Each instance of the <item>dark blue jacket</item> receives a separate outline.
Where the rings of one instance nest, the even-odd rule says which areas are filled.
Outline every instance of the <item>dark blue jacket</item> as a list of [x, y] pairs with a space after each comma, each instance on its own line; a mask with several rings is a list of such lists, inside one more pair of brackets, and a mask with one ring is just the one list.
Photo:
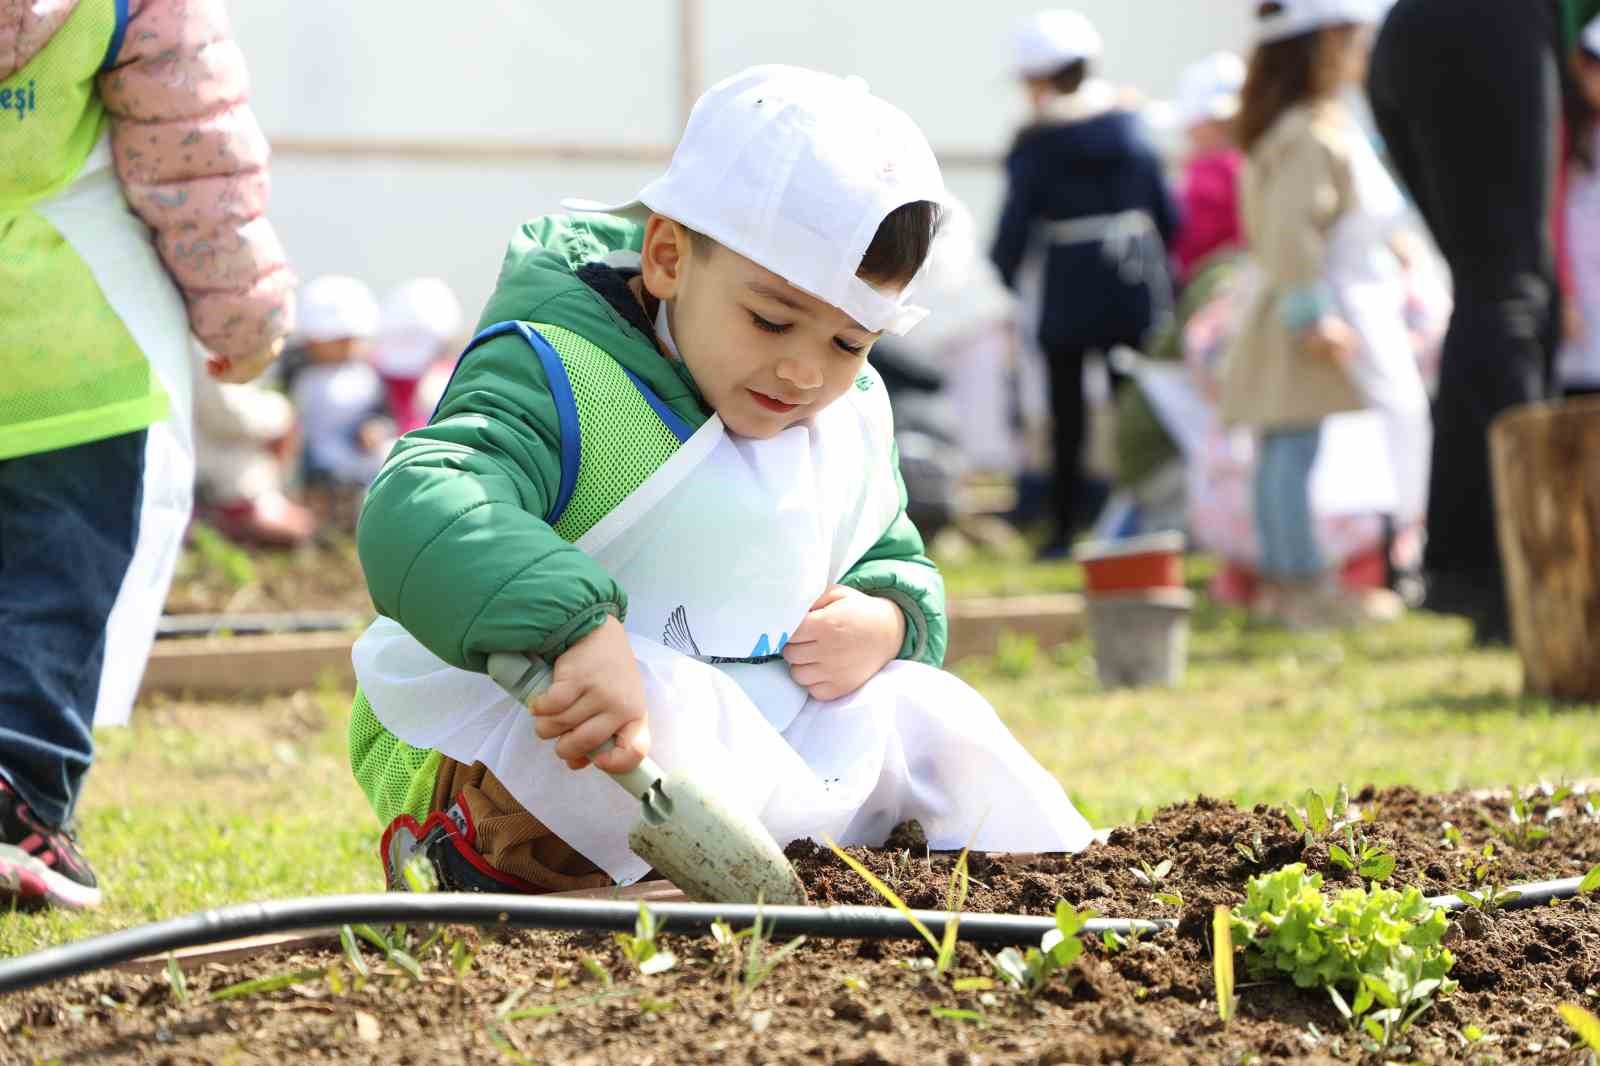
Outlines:
[[1007, 159], [1009, 187], [992, 256], [1007, 284], [1015, 288], [1029, 244], [1041, 223], [1143, 211], [1155, 225], [1160, 247], [1152, 236], [1141, 243], [1145, 270], [1114, 257], [1098, 242], [1053, 244], [1045, 259], [1038, 341], [1044, 349], [1106, 350], [1115, 345], [1139, 346], [1158, 313], [1170, 302], [1171, 280], [1165, 249], [1178, 229], [1178, 210], [1166, 182], [1159, 159], [1136, 114], [1117, 109], [1075, 121], [1042, 121], [1021, 129]]

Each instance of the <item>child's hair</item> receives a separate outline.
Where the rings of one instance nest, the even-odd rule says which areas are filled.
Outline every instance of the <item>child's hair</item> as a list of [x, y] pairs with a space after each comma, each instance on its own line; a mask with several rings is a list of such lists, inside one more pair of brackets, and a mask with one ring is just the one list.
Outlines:
[[1077, 92], [1089, 77], [1089, 62], [1085, 59], [1079, 59], [1064, 65], [1051, 74], [1037, 80], [1048, 83], [1051, 89], [1060, 95], [1070, 95]]
[[[940, 218], [940, 206], [931, 201], [915, 201], [901, 206], [890, 212], [879, 226], [862, 259], [856, 275], [871, 284], [887, 286], [903, 285], [911, 280], [921, 268], [929, 253]], [[720, 246], [712, 237], [686, 227], [693, 248], [697, 253], [705, 254]]]
[[[1319, 69], [1324, 60], [1324, 35], [1331, 32], [1351, 32], [1352, 27], [1344, 26], [1317, 30], [1258, 45], [1251, 56], [1235, 128], [1236, 140], [1242, 150], [1248, 153], [1285, 112], [1321, 92]], [[1282, 9], [1277, 0], [1268, 0], [1258, 8], [1258, 17], [1266, 17]]]

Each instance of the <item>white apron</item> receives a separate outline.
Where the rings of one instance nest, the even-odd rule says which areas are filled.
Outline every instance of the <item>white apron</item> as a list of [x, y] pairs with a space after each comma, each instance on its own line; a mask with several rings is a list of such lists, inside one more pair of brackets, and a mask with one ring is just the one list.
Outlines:
[[[1418, 366], [1417, 351], [1406, 317], [1408, 285], [1401, 263], [1388, 242], [1408, 219], [1407, 203], [1363, 131], [1353, 126], [1350, 136], [1354, 207], [1340, 219], [1329, 236], [1327, 278], [1339, 312], [1361, 341], [1351, 368], [1355, 382], [1371, 406], [1370, 411], [1341, 419], [1350, 423], [1371, 422], [1369, 432], [1378, 442], [1371, 453], [1386, 456], [1394, 481], [1394, 503], [1388, 510], [1403, 524], [1422, 519], [1425, 509], [1432, 436], [1429, 398]], [[1339, 441], [1324, 440], [1324, 449], [1344, 447]], [[1370, 459], [1360, 464], [1370, 477]], [[1352, 454], [1361, 447], [1352, 436]]]
[[126, 724], [139, 688], [189, 520], [195, 469], [192, 417], [193, 368], [195, 360], [183, 301], [157, 254], [149, 229], [128, 207], [114, 172], [108, 136], [102, 138], [74, 183], [58, 197], [33, 208], [54, 226], [89, 268], [101, 290], [151, 364], [169, 399], [170, 417], [148, 427], [140, 521], [134, 554], [108, 620], [104, 659], [94, 720], [95, 727]]
[[[628, 630], [645, 685], [655, 759], [663, 766], [695, 776], [759, 815], [778, 841], [829, 835], [845, 843], [879, 844], [902, 819], [920, 819], [933, 847], [1036, 851], [1081, 850], [1091, 832], [1057, 783], [1022, 749], [981, 696], [950, 674], [919, 664], [893, 662], [848, 698], [819, 703], [790, 680], [786, 662], [708, 664], [708, 657], [747, 658], [777, 653], [825, 587], [841, 578], [884, 533], [900, 508], [889, 453], [892, 425], [881, 381], [767, 441], [733, 437], [714, 416], [621, 505], [576, 542], [629, 592]], [[377, 718], [402, 740], [467, 763], [482, 761], [529, 812], [621, 884], [648, 872], [625, 842], [639, 804], [598, 770], [570, 771], [534, 733], [532, 716], [485, 675], [454, 669], [420, 646], [399, 624], [381, 617], [358, 641], [353, 656], [358, 678]]]

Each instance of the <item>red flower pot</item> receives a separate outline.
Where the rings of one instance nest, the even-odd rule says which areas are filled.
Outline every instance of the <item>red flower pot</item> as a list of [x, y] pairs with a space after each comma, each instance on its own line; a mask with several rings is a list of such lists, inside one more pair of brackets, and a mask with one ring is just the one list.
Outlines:
[[1091, 596], [1145, 590], [1184, 587], [1183, 558], [1184, 539], [1181, 533], [1160, 533], [1114, 541], [1089, 542], [1079, 546], [1073, 554], [1084, 570], [1086, 589]]

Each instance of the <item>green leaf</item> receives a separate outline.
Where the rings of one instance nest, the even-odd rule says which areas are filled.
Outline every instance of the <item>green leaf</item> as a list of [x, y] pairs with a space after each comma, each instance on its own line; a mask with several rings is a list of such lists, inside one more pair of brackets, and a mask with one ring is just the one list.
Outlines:
[[1585, 894], [1600, 891], [1600, 864], [1597, 864], [1589, 870], [1580, 883], [1578, 889], [1578, 894]]
[[1164, 879], [1171, 872], [1173, 865], [1173, 860], [1169, 857], [1161, 861], [1154, 869], [1154, 876], [1157, 880]]
[[1181, 893], [1171, 892], [1164, 892], [1160, 893], [1155, 893], [1152, 897], [1154, 900], [1165, 905], [1181, 909], [1184, 905], [1184, 899]]
[[1394, 856], [1383, 852], [1365, 861], [1360, 865], [1359, 872], [1363, 877], [1373, 881], [1382, 881], [1387, 879], [1393, 872], [1396, 866], [1396, 860]]
[[397, 949], [392, 949], [388, 954], [387, 958], [417, 981], [423, 980], [423, 975], [419, 964], [416, 959], [407, 952]]
[[585, 970], [603, 986], [610, 987], [614, 981], [610, 971], [596, 959], [590, 956], [584, 956], [579, 960]]
[[1382, 1045], [1387, 1042], [1386, 1035], [1383, 1025], [1379, 1021], [1376, 1016], [1368, 1016], [1362, 1020], [1362, 1027], [1373, 1040]]
[[1339, 783], [1331, 811], [1333, 818], [1337, 821], [1344, 819], [1349, 809], [1349, 796], [1348, 787], [1343, 783]]
[[1326, 803], [1315, 789], [1307, 791], [1305, 795], [1308, 826], [1314, 832], [1321, 835], [1330, 825]]
[[1462, 1031], [1463, 1038], [1469, 1043], [1475, 1043], [1481, 1041], [1485, 1035], [1485, 1031], [1478, 1026], [1469, 1024]]
[[1213, 962], [1215, 993], [1220, 1020], [1225, 1025], [1231, 1021], [1235, 1007], [1234, 949], [1232, 939], [1232, 917], [1230, 908], [1226, 906], [1217, 906], [1213, 915]]
[[1564, 1020], [1593, 1051], [1600, 1052], [1600, 1018], [1580, 1006], [1570, 1003], [1563, 1003], [1558, 1006], [1558, 1011]]
[[1353, 1017], [1352, 1009], [1335, 986], [1329, 985], [1327, 990], [1334, 1007], [1346, 1021], [1351, 1021]]
[[179, 1005], [184, 1005], [188, 1003], [189, 995], [186, 977], [174, 954], [169, 952], [166, 963], [166, 977], [173, 994], [174, 998]]
[[638, 965], [640, 973], [647, 976], [663, 973], [673, 968], [677, 961], [675, 956], [671, 951], [657, 950]]
[[362, 956], [351, 926], [345, 925], [340, 927], [339, 938], [346, 959], [354, 970], [362, 977], [369, 977], [369, 970], [365, 961]]
[[1345, 849], [1339, 845], [1330, 843], [1328, 847], [1330, 861], [1346, 870], [1352, 870], [1356, 867], [1353, 859]]
[[1284, 812], [1291, 825], [1297, 833], [1304, 833], [1308, 831], [1308, 827], [1305, 821], [1301, 815], [1293, 805], [1285, 805]]
[[226, 1001], [279, 991], [294, 985], [323, 978], [324, 971], [320, 969], [308, 969], [248, 980], [230, 985], [211, 994], [210, 999], [214, 1001]]
[[975, 1010], [940, 1007], [931, 1007], [930, 1012], [934, 1017], [946, 1020], [958, 1021], [980, 1025], [984, 1023], [984, 1016]]
[[1395, 1008], [1398, 1004], [1398, 998], [1395, 992], [1386, 981], [1372, 974], [1365, 974], [1361, 980], [1364, 988], [1370, 989], [1375, 998], [1386, 1008]]
[[956, 979], [951, 987], [957, 992], [980, 991], [986, 991], [994, 988], [994, 980], [984, 977], [969, 977]]
[[941, 949], [941, 943], [911, 910], [897, 894], [861, 863], [849, 855], [830, 838], [825, 838], [824, 843], [848, 866], [866, 881], [870, 887], [892, 905], [923, 938], [937, 955]]
[[945, 925], [938, 953], [936, 972], [940, 977], [946, 973], [954, 960], [961, 913], [963, 909], [969, 892], [970, 882], [968, 871], [968, 849], [964, 848], [958, 857], [947, 893], [947, 909], [953, 916]]
[[351, 927], [355, 935], [368, 942], [386, 954], [393, 950], [390, 940], [371, 926], [366, 924], [358, 924]]

